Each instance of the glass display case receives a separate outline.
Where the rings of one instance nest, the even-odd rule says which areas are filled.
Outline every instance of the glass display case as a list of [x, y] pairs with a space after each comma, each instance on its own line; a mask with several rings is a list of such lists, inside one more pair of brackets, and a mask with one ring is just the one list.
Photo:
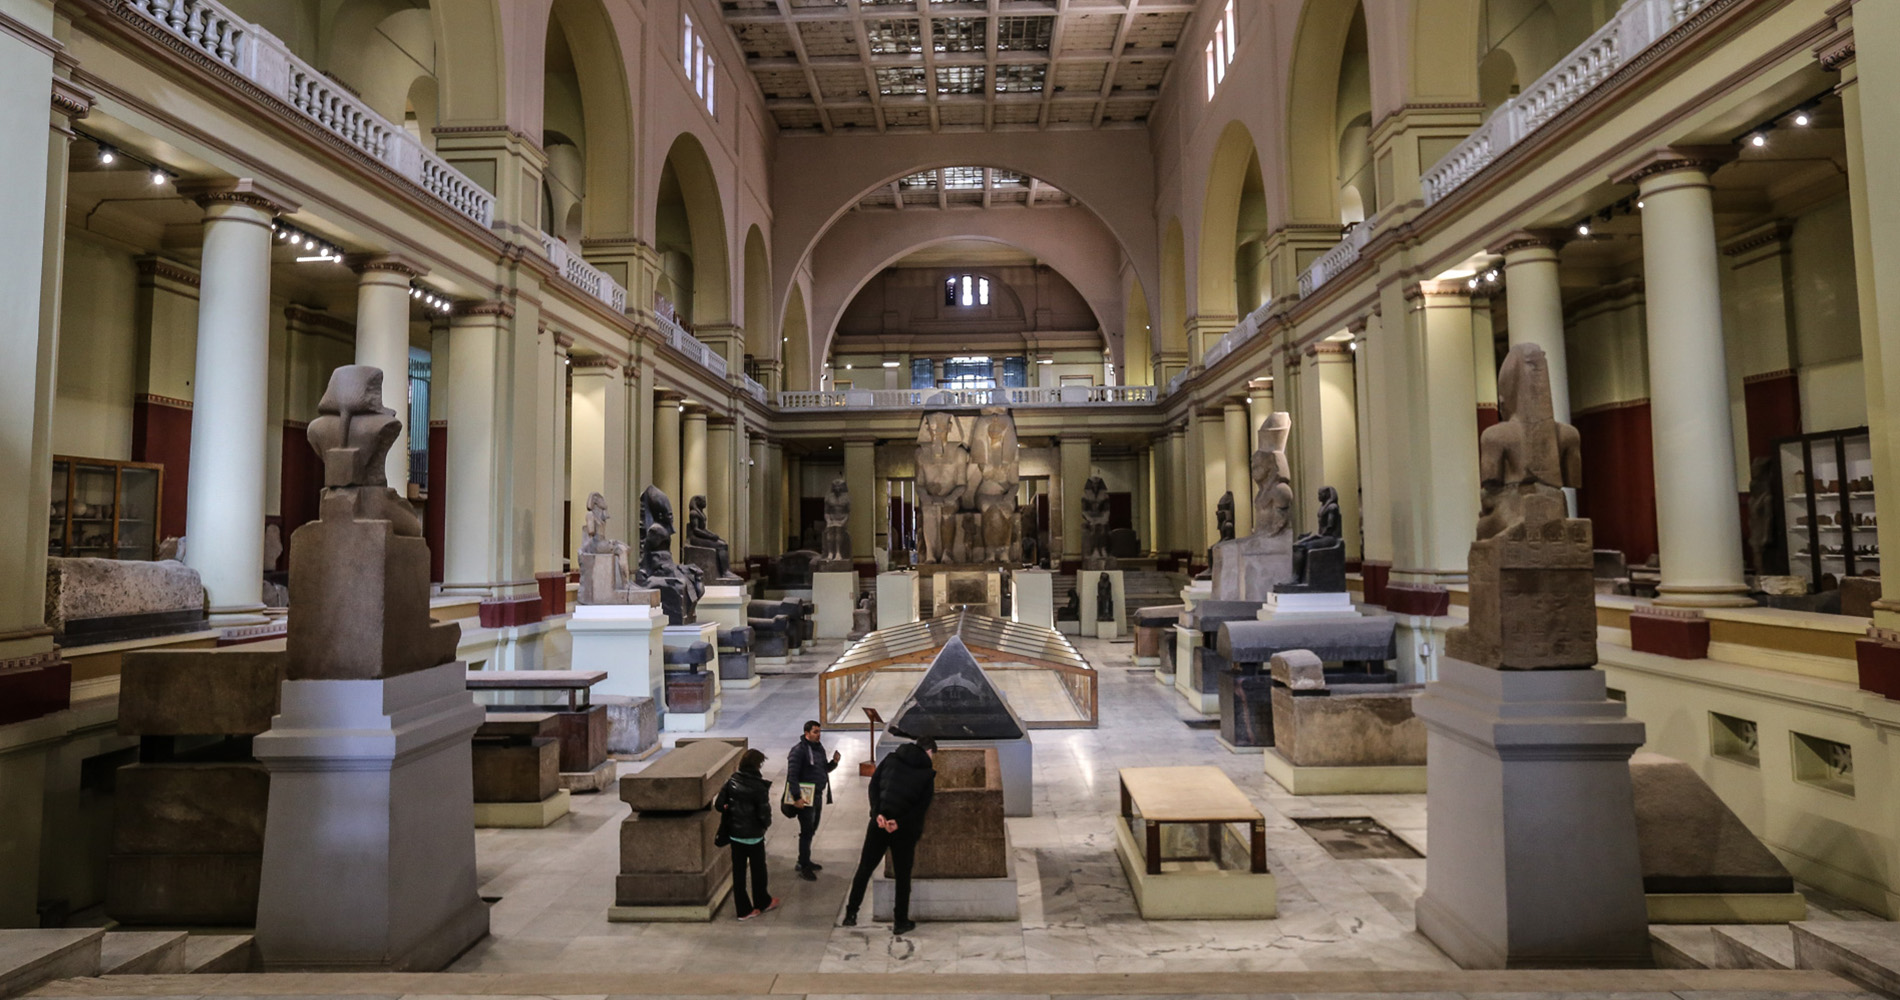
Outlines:
[[1852, 430], [1823, 432], [1775, 441], [1790, 573], [1806, 577], [1817, 588], [1826, 577], [1836, 581], [1847, 576], [1879, 576], [1880, 563], [1871, 444], [1866, 427]]
[[157, 552], [163, 466], [158, 464], [60, 456], [54, 456], [48, 550], [50, 556], [152, 560]]

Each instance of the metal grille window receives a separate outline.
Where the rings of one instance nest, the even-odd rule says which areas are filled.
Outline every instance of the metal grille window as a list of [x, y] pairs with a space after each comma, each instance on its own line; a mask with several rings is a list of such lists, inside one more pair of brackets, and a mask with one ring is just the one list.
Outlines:
[[932, 360], [926, 358], [914, 358], [911, 363], [910, 387], [914, 389], [921, 389], [934, 388], [934, 372]]
[[988, 356], [953, 357], [944, 363], [944, 387], [954, 389], [995, 388], [994, 368]]
[[942, 169], [945, 188], [953, 190], [961, 190], [981, 189], [983, 185], [983, 168], [972, 166], [953, 166]]
[[1047, 66], [1040, 64], [1032, 65], [1002, 65], [997, 67], [996, 91], [1000, 93], [1038, 93], [1043, 92]]
[[993, 187], [1027, 187], [1028, 179], [1026, 175], [1018, 172], [1000, 169], [994, 169], [991, 173]]
[[900, 179], [900, 189], [914, 189], [918, 188], [934, 190], [937, 186], [937, 174], [935, 170], [919, 172]]
[[910, 19], [881, 19], [867, 22], [866, 29], [870, 48], [873, 54], [886, 55], [917, 54], [923, 51], [921, 32], [918, 21]]
[[984, 50], [986, 32], [985, 19], [968, 17], [934, 18], [932, 25], [934, 47], [937, 52], [977, 52]]
[[1051, 46], [1053, 31], [1053, 18], [1042, 16], [1007, 16], [999, 18], [997, 47], [999, 51], [1048, 51]]
[[937, 89], [939, 94], [976, 94], [982, 92], [985, 76], [985, 69], [981, 66], [939, 66], [936, 71], [937, 75]]
[[1027, 357], [1006, 357], [1004, 361], [1003, 388], [1029, 388], [1029, 363]]
[[918, 94], [924, 94], [924, 70], [920, 68], [904, 67], [886, 67], [876, 69], [876, 78], [880, 93], [886, 96]]

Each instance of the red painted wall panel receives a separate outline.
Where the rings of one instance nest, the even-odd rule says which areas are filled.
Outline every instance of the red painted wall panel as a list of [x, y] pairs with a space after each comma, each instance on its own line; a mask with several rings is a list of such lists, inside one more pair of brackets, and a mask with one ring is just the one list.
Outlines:
[[1649, 402], [1641, 400], [1604, 407], [1573, 415], [1573, 424], [1578, 428], [1582, 442], [1583, 487], [1579, 491], [1579, 514], [1593, 520], [1594, 544], [1599, 548], [1621, 550], [1632, 565], [1646, 561], [1657, 551], [1654, 466]]
[[160, 538], [184, 536], [185, 531], [192, 411], [188, 402], [147, 395], [134, 398], [131, 460], [162, 464], [164, 468], [161, 505]]

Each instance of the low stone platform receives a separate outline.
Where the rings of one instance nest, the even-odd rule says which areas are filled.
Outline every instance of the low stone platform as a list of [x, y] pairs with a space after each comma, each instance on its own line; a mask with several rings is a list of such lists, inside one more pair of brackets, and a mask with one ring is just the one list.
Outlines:
[[1327, 795], [1423, 793], [1427, 790], [1426, 765], [1347, 765], [1311, 766], [1294, 764], [1276, 747], [1265, 747], [1263, 754], [1264, 773], [1293, 795]]
[[[1014, 877], [981, 879], [913, 879], [908, 916], [915, 921], [940, 922], [1014, 921], [1020, 918], [1019, 885]], [[893, 918], [895, 902], [895, 881], [880, 877], [872, 883], [872, 910], [875, 921], [888, 922]]]

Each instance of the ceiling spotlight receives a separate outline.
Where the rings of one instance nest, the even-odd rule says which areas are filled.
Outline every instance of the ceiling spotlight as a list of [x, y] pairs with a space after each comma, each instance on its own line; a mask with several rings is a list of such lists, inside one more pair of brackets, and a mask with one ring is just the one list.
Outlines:
[[420, 288], [411, 288], [411, 298], [419, 298], [422, 294]]
[[1636, 201], [1636, 209], [1641, 210], [1645, 208], [1645, 202], [1641, 200]]
[[1748, 142], [1751, 146], [1758, 147], [1764, 147], [1766, 144], [1766, 137], [1765, 132], [1756, 132], [1748, 137]]
[[1479, 280], [1477, 277], [1468, 278], [1467, 285], [1468, 289], [1475, 290], [1479, 284]]
[[307, 250], [314, 250], [317, 244], [315, 238], [307, 238], [304, 242], [304, 248]]
[[1497, 270], [1493, 269], [1484, 273], [1484, 279], [1488, 282], [1495, 283], [1500, 279]]
[[1580, 223], [1577, 227], [1577, 231], [1580, 236], [1589, 236], [1591, 231], [1589, 224], [1587, 223]]
[[109, 165], [116, 161], [116, 153], [114, 149], [107, 145], [101, 144], [98, 149], [98, 161], [100, 164]]
[[156, 186], [164, 184], [169, 177], [163, 169], [153, 167], [150, 174], [152, 184]]
[[1809, 106], [1804, 106], [1797, 108], [1792, 120], [1794, 125], [1801, 127], [1808, 127], [1812, 122], [1813, 107]]
[[1348, 341], [1348, 349], [1355, 352], [1359, 349], [1359, 345], [1358, 341]]

